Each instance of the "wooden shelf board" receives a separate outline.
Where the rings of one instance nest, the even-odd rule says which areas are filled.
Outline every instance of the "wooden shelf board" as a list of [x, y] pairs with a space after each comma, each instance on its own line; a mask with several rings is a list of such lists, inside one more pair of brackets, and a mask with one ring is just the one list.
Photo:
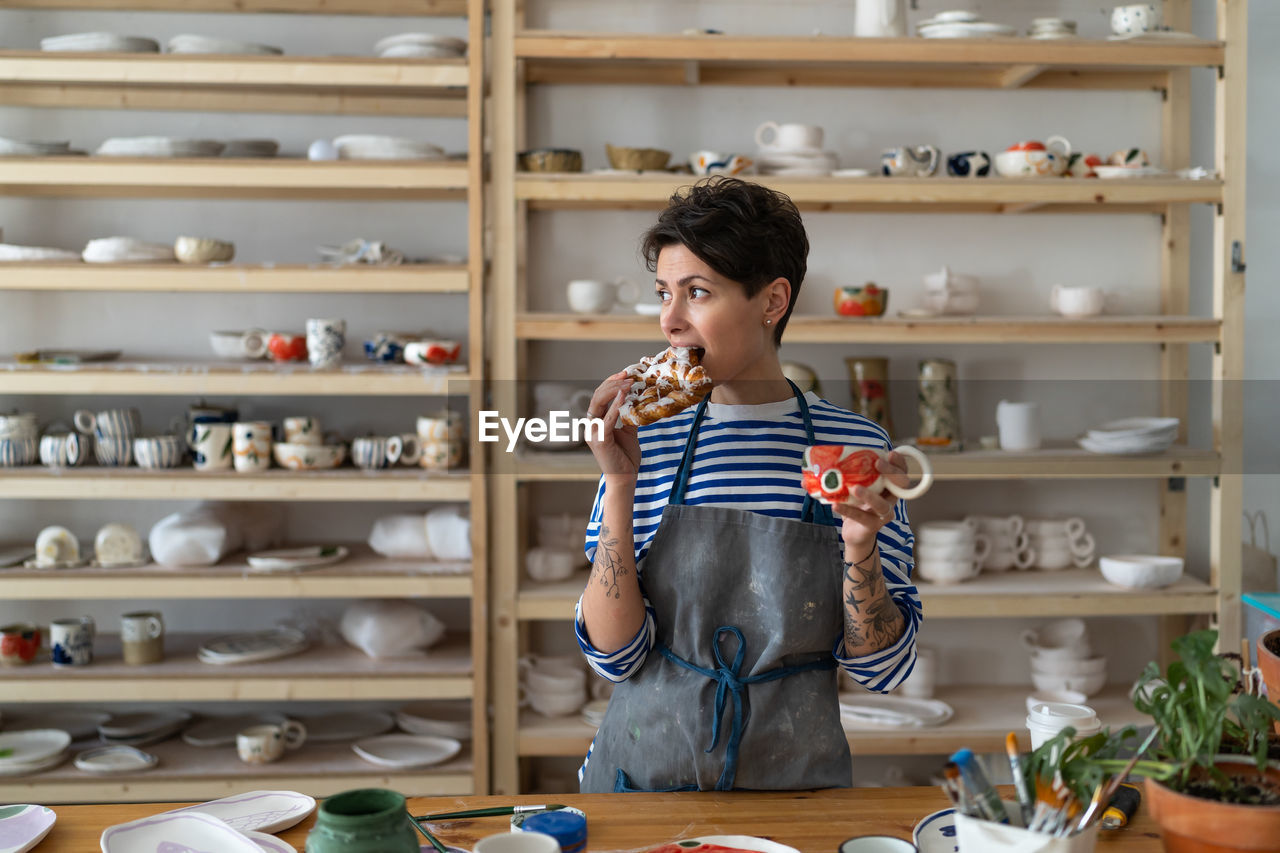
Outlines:
[[56, 570], [0, 569], [0, 597], [9, 600], [62, 600], [71, 596], [86, 600], [136, 600], [139, 589], [145, 589], [148, 596], [161, 599], [255, 599], [400, 598], [407, 597], [466, 598], [472, 595], [471, 563], [460, 563], [386, 558], [376, 554], [364, 543], [349, 543], [351, 557], [335, 565], [286, 573], [267, 573], [250, 570], [242, 554], [231, 555], [215, 566], [175, 568], [154, 564], [126, 569], [85, 568]]
[[31, 466], [15, 468], [0, 468], [0, 499], [151, 499], [352, 501], [403, 502], [470, 501], [472, 483], [469, 472], [432, 472], [408, 467], [373, 472], [349, 468], [303, 472], [275, 469], [255, 474], [242, 474], [232, 471], [196, 471], [190, 468], [159, 470], [90, 467], [58, 470]]
[[[757, 177], [749, 178], [788, 195], [798, 206], [808, 209], [839, 211], [885, 211], [1010, 213], [1031, 212], [1159, 213], [1168, 204], [1221, 202], [1222, 182], [1215, 180], [1187, 180], [1168, 178], [1104, 181], [1096, 179], [1049, 178], [990, 178], [975, 180], [948, 177], [908, 178]], [[519, 173], [516, 178], [516, 199], [544, 208], [663, 207], [675, 190], [696, 180], [693, 176], [660, 174]]]
[[[1025, 732], [1026, 707], [1024, 698], [1035, 689], [1028, 685], [966, 686], [940, 687], [934, 697], [953, 706], [956, 715], [947, 723], [935, 728], [906, 730], [886, 729], [849, 732], [850, 747], [855, 756], [905, 754], [944, 754], [967, 746], [977, 752], [1003, 752], [1005, 737], [1008, 731]], [[517, 749], [520, 756], [585, 756], [596, 730], [578, 717], [548, 718], [531, 712], [521, 714]], [[1127, 724], [1141, 725], [1150, 721], [1133, 709], [1127, 694], [1128, 686], [1111, 685], [1089, 700], [1103, 725], [1115, 729]]]
[[348, 363], [334, 369], [317, 370], [306, 364], [278, 364], [263, 360], [210, 362], [113, 362], [66, 365], [23, 364], [0, 360], [0, 394], [70, 395], [125, 394], [150, 395], [389, 396], [467, 394], [470, 377], [465, 369], [450, 371], [403, 365], [387, 365], [370, 362]]
[[[981, 316], [838, 318], [794, 315], [787, 324], [788, 343], [867, 343], [890, 344], [951, 343], [1200, 343], [1218, 342], [1221, 323], [1218, 319], [1181, 316], [1110, 315], [1084, 319], [1072, 319], [1051, 315], [1009, 316]], [[639, 315], [591, 316], [576, 314], [530, 313], [517, 316], [516, 335], [524, 340], [661, 341], [663, 337], [656, 317]]]
[[431, 200], [464, 199], [470, 176], [465, 161], [376, 160], [316, 162], [291, 158], [266, 159], [73, 157], [0, 158], [0, 193], [17, 196], [308, 199], [398, 199]]
[[[1023, 452], [977, 450], [935, 454], [930, 457], [936, 479], [947, 480], [1154, 478], [1197, 476], [1216, 476], [1220, 459], [1216, 452], [1176, 446], [1164, 453], [1145, 456], [1115, 456], [1095, 454], [1069, 445], [1045, 443], [1050, 445], [1039, 451]], [[519, 480], [529, 482], [597, 482], [601, 474], [598, 465], [590, 454], [577, 451], [558, 453], [524, 451], [496, 460], [495, 473], [514, 474]]]
[[0, 290], [185, 292], [380, 293], [466, 293], [469, 289], [469, 274], [466, 266], [459, 264], [414, 264], [388, 267], [334, 266], [325, 264], [235, 265], [38, 263], [34, 264], [0, 263]]
[[49, 10], [70, 9], [105, 11], [153, 11], [219, 13], [296, 13], [320, 15], [413, 16], [466, 17], [468, 10], [467, 0], [0, 0], [0, 8], [15, 8]]
[[208, 636], [165, 634], [165, 660], [149, 666], [131, 666], [122, 662], [119, 636], [99, 635], [95, 640], [95, 663], [84, 667], [56, 668], [48, 662], [0, 669], [0, 688], [10, 701], [31, 702], [155, 702], [469, 699], [473, 691], [473, 664], [467, 635], [455, 635], [421, 656], [375, 659], [346, 644], [317, 646], [293, 657], [232, 666], [205, 665], [196, 658], [195, 650]]
[[[157, 767], [146, 772], [104, 776], [75, 769], [72, 759], [55, 768], [29, 776], [0, 778], [0, 800], [7, 802], [77, 803], [82, 802], [195, 802], [256, 790], [299, 790], [319, 799], [350, 788], [385, 787], [410, 795], [474, 794], [472, 751], [466, 745], [459, 755], [441, 765], [400, 772], [366, 762], [354, 753], [348, 743], [312, 743], [287, 753], [279, 762], [251, 766], [240, 761], [234, 748], [197, 748], [176, 738], [142, 748], [160, 759]], [[73, 754], [101, 745], [85, 741], [73, 745]]]
[[[1095, 567], [1057, 571], [982, 573], [975, 579], [955, 585], [940, 585], [917, 581], [927, 618], [994, 618], [1121, 615], [1196, 614], [1217, 612], [1217, 590], [1188, 576], [1164, 589], [1127, 589], [1109, 584]], [[536, 584], [524, 579], [516, 604], [517, 618], [523, 621], [565, 621], [573, 619], [575, 605], [585, 586], [587, 574], [583, 573], [563, 582]]]

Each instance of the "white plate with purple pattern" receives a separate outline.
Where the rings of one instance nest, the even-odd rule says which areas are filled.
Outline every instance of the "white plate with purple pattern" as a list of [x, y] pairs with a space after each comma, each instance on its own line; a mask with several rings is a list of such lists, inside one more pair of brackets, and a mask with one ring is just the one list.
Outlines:
[[307, 795], [291, 791], [271, 791], [264, 790], [239, 794], [176, 810], [168, 814], [197, 812], [217, 818], [239, 831], [246, 832], [277, 833], [295, 825], [307, 817], [315, 809], [316, 803], [315, 799]]
[[243, 834], [252, 841], [265, 853], [297, 853], [296, 848], [273, 835], [254, 831], [248, 831]]
[[0, 853], [24, 853], [35, 847], [50, 832], [56, 821], [56, 814], [45, 806], [26, 804], [0, 806]]
[[103, 833], [100, 840], [101, 853], [134, 853], [169, 850], [216, 851], [220, 853], [261, 853], [261, 847], [223, 821], [205, 814], [183, 811], [165, 813], [109, 827]]
[[913, 841], [922, 853], [958, 853], [959, 849], [954, 821], [954, 809], [948, 808], [933, 813], [922, 819], [913, 829]]

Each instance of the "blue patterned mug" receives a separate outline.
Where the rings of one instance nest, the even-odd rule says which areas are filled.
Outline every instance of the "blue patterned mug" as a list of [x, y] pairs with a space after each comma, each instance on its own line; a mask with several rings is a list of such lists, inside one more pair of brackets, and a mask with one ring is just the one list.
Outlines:
[[87, 615], [79, 617], [53, 620], [50, 626], [51, 660], [54, 666], [83, 666], [93, 662], [93, 643], [96, 627], [93, 619]]
[[947, 159], [946, 164], [947, 174], [953, 177], [970, 178], [986, 177], [990, 174], [991, 162], [989, 155], [985, 152], [977, 151], [968, 151], [950, 155]]
[[31, 465], [36, 461], [38, 440], [33, 436], [0, 439], [0, 467], [14, 467]]

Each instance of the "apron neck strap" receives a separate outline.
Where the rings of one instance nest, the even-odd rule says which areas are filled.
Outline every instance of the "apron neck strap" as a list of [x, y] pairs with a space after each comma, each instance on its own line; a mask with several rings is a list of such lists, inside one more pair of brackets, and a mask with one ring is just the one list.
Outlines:
[[[670, 493], [668, 503], [672, 505], [680, 505], [684, 503], [695, 451], [699, 426], [706, 414], [710, 393], [698, 404], [684, 451]], [[798, 404], [805, 428], [807, 445], [815, 444], [815, 435], [805, 395], [800, 390], [791, 379], [786, 379]], [[828, 523], [831, 519], [830, 511], [826, 506], [814, 501], [811, 496], [806, 495], [802, 510], [802, 520], [807, 522]]]

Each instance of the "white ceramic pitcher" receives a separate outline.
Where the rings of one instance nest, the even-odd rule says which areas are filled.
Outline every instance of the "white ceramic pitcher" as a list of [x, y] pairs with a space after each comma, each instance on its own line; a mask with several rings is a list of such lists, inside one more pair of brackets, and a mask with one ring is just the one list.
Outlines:
[[904, 37], [907, 33], [907, 7], [906, 0], [856, 0], [855, 35], [861, 37]]

